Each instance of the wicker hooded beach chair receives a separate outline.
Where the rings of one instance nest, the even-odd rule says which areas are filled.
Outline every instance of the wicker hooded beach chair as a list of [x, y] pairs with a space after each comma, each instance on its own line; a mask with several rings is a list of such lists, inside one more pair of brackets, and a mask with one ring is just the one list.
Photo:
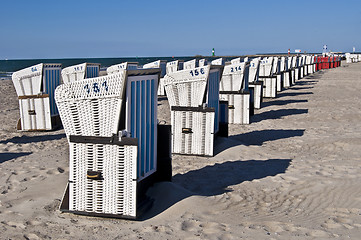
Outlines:
[[20, 109], [20, 118], [16, 129], [24, 131], [32, 131], [51, 130], [61, 125], [59, 118], [58, 110], [54, 98], [54, 93], [55, 89], [61, 82], [61, 77], [60, 73], [61, 69], [61, 64], [42, 63], [13, 73], [12, 78], [13, 83], [18, 96]]

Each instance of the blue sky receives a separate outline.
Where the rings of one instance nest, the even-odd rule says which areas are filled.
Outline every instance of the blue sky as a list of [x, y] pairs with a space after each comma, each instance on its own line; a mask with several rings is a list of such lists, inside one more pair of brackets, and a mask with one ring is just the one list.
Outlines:
[[0, 0], [1, 14], [0, 59], [112, 57], [175, 56], [211, 55], [211, 51], [214, 47], [217, 55], [239, 55], [261, 53], [286, 52], [290, 48], [292, 52], [296, 49], [309, 52], [321, 52], [325, 43], [331, 51], [351, 51], [354, 46], [357, 51], [361, 51], [361, 1], [357, 0], [312, 0], [293, 1], [269, 0], [249, 0], [245, 1], [225, 0], [190, 1], [186, 0], [171, 1], [159, 0], [150, 1], [106, 0], [71, 0], [48, 1], [42, 0]]

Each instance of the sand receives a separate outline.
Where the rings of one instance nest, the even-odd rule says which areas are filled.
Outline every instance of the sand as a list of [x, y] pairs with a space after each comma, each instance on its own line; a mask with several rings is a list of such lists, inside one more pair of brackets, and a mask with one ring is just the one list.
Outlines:
[[[323, 70], [298, 81], [296, 85], [281, 92], [277, 98], [265, 100], [261, 109], [252, 117], [250, 125], [230, 125], [230, 138], [218, 138], [215, 157], [173, 156], [173, 182], [158, 183], [148, 191], [148, 195], [155, 199], [153, 207], [138, 221], [87, 217], [61, 213], [58, 209], [68, 177], [68, 146], [63, 130], [34, 133], [18, 132], [15, 128], [19, 112], [16, 94], [11, 81], [0, 81], [0, 183], [0, 239], [333, 239], [361, 239], [361, 63], [343, 64], [340, 68]], [[159, 99], [159, 119], [169, 121], [169, 111], [166, 99]]]

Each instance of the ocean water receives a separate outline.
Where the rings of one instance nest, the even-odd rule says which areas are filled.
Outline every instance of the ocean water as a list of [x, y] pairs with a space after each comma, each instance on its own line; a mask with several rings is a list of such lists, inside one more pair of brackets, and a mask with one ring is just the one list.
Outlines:
[[[194, 59], [194, 58], [199, 59], [205, 58], [209, 61], [219, 58], [220, 56], [209, 57], [197, 56], [191, 56], [187, 57], [153, 57], [117, 58], [88, 58], [66, 59], [36, 59], [14, 60], [0, 60], [0, 80], [11, 78], [12, 73], [19, 70], [41, 63], [61, 63], [63, 68], [74, 65], [86, 62], [91, 63], [101, 63], [101, 69], [104, 69], [112, 65], [121, 63], [126, 62], [138, 62], [140, 67], [144, 64], [158, 60], [174, 61], [175, 60], [182, 60], [186, 61]], [[236, 56], [230, 56], [228, 57], [223, 57], [225, 61], [230, 61], [228, 60], [238, 57]]]

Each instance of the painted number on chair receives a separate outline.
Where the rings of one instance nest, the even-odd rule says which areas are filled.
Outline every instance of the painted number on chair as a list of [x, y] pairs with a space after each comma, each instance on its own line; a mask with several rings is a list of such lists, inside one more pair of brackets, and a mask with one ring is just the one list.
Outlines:
[[108, 88], [107, 81], [104, 81], [104, 82], [100, 84], [96, 82], [95, 82], [91, 84], [86, 84], [84, 87], [84, 88], [89, 95], [91, 92], [96, 93], [100, 93], [102, 91], [108, 91]]
[[241, 66], [237, 66], [239, 67], [231, 67], [231, 72], [241, 71], [241, 69], [242, 71]]
[[198, 69], [192, 70], [190, 72], [191, 76], [198, 76], [200, 74], [205, 74], [204, 69], [205, 68], [200, 68], [198, 72]]

